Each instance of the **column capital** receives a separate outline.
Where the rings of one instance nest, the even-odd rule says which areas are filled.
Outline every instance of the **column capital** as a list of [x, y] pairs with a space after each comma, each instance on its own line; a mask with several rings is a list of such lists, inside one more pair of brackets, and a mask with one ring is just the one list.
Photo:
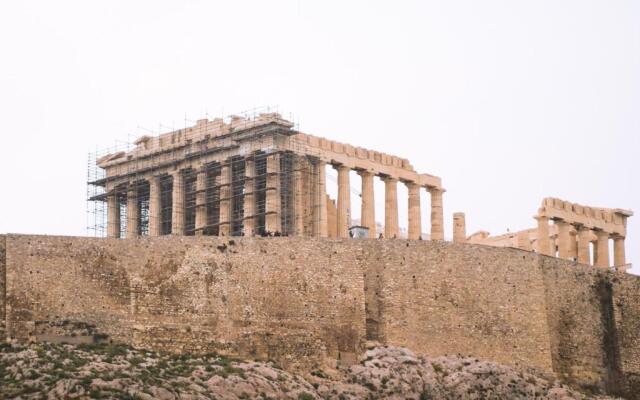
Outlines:
[[400, 180], [397, 178], [393, 177], [389, 175], [383, 175], [385, 176], [381, 176], [381, 180], [386, 183], [388, 182], [391, 183], [397, 182]]
[[408, 189], [414, 189], [415, 191], [416, 187], [418, 190], [420, 187], [421, 186], [417, 183], [413, 181], [403, 181], [403, 182]]
[[153, 182], [151, 181], [157, 182], [162, 178], [162, 174], [149, 174], [144, 176], [145, 177], [143, 178], [149, 182]]
[[200, 164], [199, 164], [193, 167], [193, 171], [194, 170], [196, 174], [206, 173], [208, 169], [208, 164], [204, 163]]
[[348, 166], [344, 164], [336, 164], [332, 163], [331, 165], [335, 170], [340, 171], [351, 170], [351, 167]]
[[376, 176], [375, 175], [375, 173], [371, 171], [367, 170], [359, 169], [355, 171], [357, 172], [356, 173], [362, 177]]
[[134, 182], [129, 182], [127, 185], [127, 189], [126, 189], [128, 193], [132, 193], [137, 194], [138, 184]]
[[571, 224], [561, 218], [552, 218], [553, 224], [559, 226], [557, 227], [562, 228], [566, 227], [567, 228], [571, 226]]
[[319, 158], [311, 156], [308, 156], [309, 161], [314, 165], [317, 166], [327, 165], [327, 162]]
[[427, 191], [432, 194], [437, 193], [438, 193], [442, 194], [446, 192], [446, 189], [440, 187], [430, 186], [424, 186]]
[[588, 232], [593, 230], [583, 224], [579, 223], [573, 223], [572, 225], [576, 230], [578, 232]]

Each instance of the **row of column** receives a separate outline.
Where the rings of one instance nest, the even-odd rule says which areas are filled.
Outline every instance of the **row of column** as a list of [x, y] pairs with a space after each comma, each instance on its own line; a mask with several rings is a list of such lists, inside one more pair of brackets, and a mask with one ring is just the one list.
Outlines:
[[[325, 164], [319, 161], [303, 166], [300, 158], [296, 158], [293, 173], [293, 203], [295, 219], [292, 233], [296, 235], [309, 234], [313, 236], [326, 237], [328, 232]], [[256, 217], [257, 212], [256, 161], [250, 158], [245, 160], [245, 176], [243, 196], [232, 197], [232, 167], [228, 164], [222, 165], [216, 183], [219, 188], [219, 236], [231, 235], [232, 201], [243, 201], [242, 233], [250, 236], [257, 234]], [[264, 191], [264, 229], [269, 232], [282, 232], [282, 220], [280, 154], [276, 153], [266, 156], [266, 187]], [[338, 237], [349, 237], [350, 182], [349, 178], [350, 168], [343, 165], [333, 165], [338, 173], [337, 225]], [[176, 170], [170, 173], [173, 183], [170, 234], [185, 235], [185, 183], [183, 171]], [[361, 225], [369, 229], [369, 237], [374, 238], [376, 234], [374, 189], [374, 173], [369, 171], [357, 171], [362, 179], [362, 205]], [[399, 237], [397, 178], [382, 176], [385, 186], [385, 238]], [[195, 234], [201, 235], [208, 223], [207, 208], [207, 170], [199, 167], [196, 171], [195, 196]], [[157, 175], [148, 178], [149, 188], [149, 236], [158, 236], [162, 234], [161, 180]], [[420, 239], [422, 232], [421, 219], [420, 186], [412, 182], [404, 182], [408, 190], [408, 239]], [[432, 187], [427, 189], [431, 196], [431, 240], [444, 240], [443, 224], [442, 189]], [[127, 237], [138, 236], [140, 220], [136, 186], [132, 184], [127, 194]], [[116, 194], [112, 193], [107, 197], [108, 207], [108, 237], [120, 237], [120, 209]], [[304, 197], [306, 192], [312, 196], [305, 205]], [[312, 224], [312, 229], [305, 229], [305, 224]], [[309, 174], [305, 175], [305, 168], [309, 170]]]
[[[220, 174], [216, 178], [215, 184], [219, 189], [219, 214], [218, 231], [220, 236], [230, 236], [233, 216], [233, 202], [243, 202], [242, 234], [249, 236], [257, 234], [258, 197], [256, 163], [254, 157], [244, 160], [244, 189], [242, 195], [236, 197], [232, 192], [232, 170], [230, 162], [220, 166]], [[271, 233], [282, 232], [282, 221], [280, 153], [274, 153], [264, 156], [265, 168], [265, 186], [262, 190], [264, 194], [264, 208], [260, 214], [264, 216], [264, 230]], [[185, 235], [185, 180], [183, 171], [178, 170], [168, 173], [172, 180], [171, 207], [171, 235]], [[207, 206], [207, 168], [196, 168], [195, 199], [195, 235], [202, 235], [208, 223]], [[149, 236], [161, 236], [162, 213], [161, 196], [161, 179], [157, 176], [152, 176], [147, 179], [149, 186]], [[127, 222], [126, 237], [138, 236], [140, 223], [136, 189], [137, 185], [129, 185], [127, 192]], [[112, 237], [120, 237], [120, 206], [118, 202], [118, 195], [114, 189], [107, 197], [108, 220], [107, 236]], [[325, 207], [318, 207], [325, 213], [316, 213], [319, 227], [314, 230], [318, 236], [326, 236], [326, 197], [318, 195], [316, 200]], [[318, 167], [317, 187], [314, 192], [326, 193], [324, 169]], [[294, 189], [299, 194], [294, 196], [295, 214], [303, 214], [299, 208], [302, 204], [299, 198], [301, 194], [299, 189]], [[299, 185], [304, 179], [297, 169], [294, 173], [294, 186]], [[304, 221], [296, 219], [295, 231], [301, 234]]]
[[[132, 185], [127, 188], [127, 222], [126, 237], [133, 237], [138, 235], [140, 227], [140, 223], [138, 203], [138, 196], [137, 187]], [[118, 197], [116, 193], [112, 193], [107, 198], [107, 211], [108, 215], [107, 219], [107, 237], [119, 237], [121, 228], [120, 221], [121, 217], [120, 212], [120, 206], [118, 202]]]
[[[338, 190], [337, 213], [338, 237], [348, 237], [349, 221], [350, 196], [349, 167], [342, 165], [334, 166], [338, 173]], [[368, 238], [374, 238], [376, 234], [374, 185], [373, 181], [375, 174], [369, 171], [358, 171], [362, 181], [361, 198], [361, 225], [368, 228]], [[384, 237], [389, 238], [394, 238], [399, 236], [397, 187], [398, 179], [384, 175], [382, 179], [385, 184], [385, 210]], [[412, 182], [404, 182], [408, 190], [408, 239], [419, 239], [422, 233], [421, 220], [420, 186]], [[431, 240], [444, 240], [442, 196], [443, 190], [438, 188], [427, 188], [431, 196]]]
[[[590, 243], [594, 243], [593, 251], [594, 259], [594, 265], [600, 267], [609, 268], [609, 239], [613, 239], [614, 245], [614, 267], [623, 266], [626, 264], [625, 253], [625, 237], [618, 235], [612, 235], [609, 233], [601, 230], [591, 229], [580, 224], [573, 224], [560, 219], [554, 219], [558, 234], [557, 239], [557, 243], [558, 257], [566, 259], [575, 259], [578, 263], [590, 264]], [[555, 244], [550, 237], [549, 226], [549, 217], [537, 216], [538, 225], [537, 244], [538, 246], [537, 251], [542, 254], [551, 256], [555, 256]], [[575, 229], [575, 237], [572, 236], [573, 229]], [[593, 235], [597, 238], [593, 241]]]

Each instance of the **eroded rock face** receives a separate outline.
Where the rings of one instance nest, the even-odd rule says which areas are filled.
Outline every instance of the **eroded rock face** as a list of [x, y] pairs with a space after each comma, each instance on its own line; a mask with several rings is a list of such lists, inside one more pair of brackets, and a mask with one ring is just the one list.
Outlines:
[[84, 345], [50, 344], [41, 343], [24, 346], [4, 345], [0, 354], [0, 386], [3, 398], [101, 398], [174, 399], [236, 399], [261, 398], [305, 400], [310, 399], [499, 399], [507, 398], [572, 399], [607, 398], [581, 394], [532, 372], [520, 372], [508, 367], [470, 357], [454, 356], [432, 358], [419, 356], [404, 348], [383, 346], [369, 348], [362, 363], [340, 370], [317, 370], [306, 376], [295, 375], [282, 369], [273, 363], [232, 360], [215, 354], [201, 355], [162, 354], [113, 344]]

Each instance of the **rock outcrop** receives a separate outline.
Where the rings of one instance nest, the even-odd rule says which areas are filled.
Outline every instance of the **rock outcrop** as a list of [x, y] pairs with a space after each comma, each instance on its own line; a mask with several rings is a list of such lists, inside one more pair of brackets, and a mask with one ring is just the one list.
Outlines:
[[271, 362], [258, 362], [234, 360], [215, 354], [197, 355], [157, 353], [114, 344], [78, 345], [40, 343], [27, 346], [3, 345], [0, 355], [0, 398], [30, 398], [65, 399], [69, 398], [166, 399], [239, 399], [256, 398], [269, 399], [438, 399], [581, 399], [606, 398], [591, 394], [582, 394], [533, 372], [522, 372], [509, 367], [461, 355], [431, 358], [416, 355], [404, 348], [371, 346], [360, 363], [345, 369], [313, 371], [305, 376], [297, 375], [286, 371]]

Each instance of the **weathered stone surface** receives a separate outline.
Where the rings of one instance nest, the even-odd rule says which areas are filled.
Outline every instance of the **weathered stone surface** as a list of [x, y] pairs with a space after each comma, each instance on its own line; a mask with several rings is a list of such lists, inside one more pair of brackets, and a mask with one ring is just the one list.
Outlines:
[[0, 337], [5, 337], [5, 324], [6, 316], [5, 312], [6, 296], [6, 235], [0, 235]]
[[640, 277], [608, 271], [526, 251], [437, 241], [315, 239], [311, 238], [267, 238], [163, 237], [126, 240], [17, 235], [6, 235], [6, 317], [8, 337], [24, 341], [54, 336], [117, 340], [152, 349], [196, 353], [216, 352], [261, 360], [273, 360], [290, 370], [312, 370], [320, 366], [354, 365], [364, 352], [366, 341], [408, 347], [419, 353], [436, 356], [463, 353], [517, 367], [532, 367], [589, 390], [625, 394], [632, 398], [638, 392], [640, 327]]
[[259, 398], [282, 399], [484, 399], [528, 398], [545, 399], [589, 399], [594, 398], [563, 386], [533, 371], [518, 370], [469, 356], [426, 357], [416, 355], [407, 349], [395, 347], [376, 347], [369, 350], [360, 364], [337, 370], [315, 370], [308, 374], [291, 374], [273, 363], [235, 360], [214, 354], [200, 355], [174, 355], [133, 349], [120, 345], [67, 345], [33, 344], [27, 347], [7, 345], [0, 349], [0, 384], [2, 395], [8, 398], [123, 398], [154, 399], [250, 399]]
[[8, 270], [7, 276], [9, 285], [8, 336], [24, 340], [35, 339], [37, 321], [73, 320], [85, 322], [99, 327], [100, 332], [113, 338], [140, 346], [173, 351], [209, 352], [213, 350], [262, 359], [275, 359], [282, 365], [310, 367], [326, 358], [355, 358], [363, 349], [365, 320], [363, 278], [356, 256], [346, 241], [300, 241], [293, 245], [289, 239], [264, 239], [222, 240], [169, 237], [128, 240], [121, 240], [9, 235]]
[[538, 255], [516, 250], [440, 242], [389, 241], [382, 245], [372, 241], [364, 243], [368, 315], [368, 327], [375, 336], [368, 338], [411, 348], [421, 353], [438, 355], [461, 353], [470, 354], [512, 365], [527, 365], [548, 371], [552, 369], [546, 316], [543, 279], [538, 266]]

